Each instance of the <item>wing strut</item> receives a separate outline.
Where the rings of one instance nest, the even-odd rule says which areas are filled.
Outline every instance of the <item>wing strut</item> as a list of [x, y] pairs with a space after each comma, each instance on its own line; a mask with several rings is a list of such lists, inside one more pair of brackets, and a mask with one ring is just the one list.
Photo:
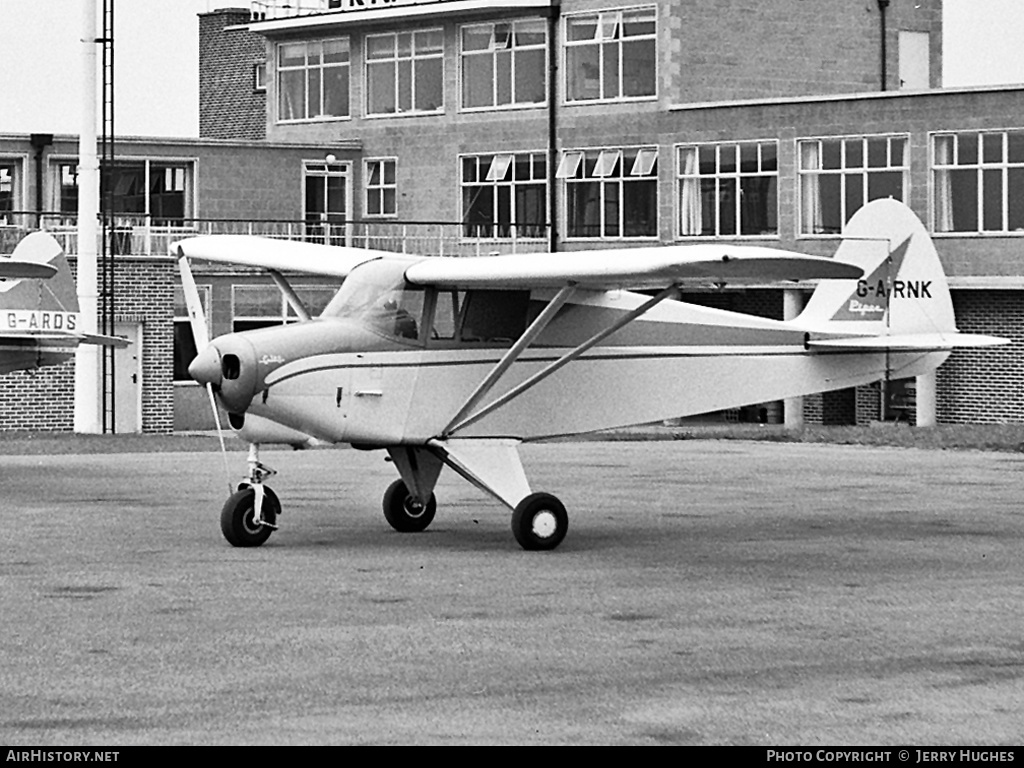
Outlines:
[[[607, 328], [599, 332], [512, 389], [466, 418], [459, 420], [475, 403], [467, 403], [443, 433], [441, 437], [446, 438], [458, 431], [469, 426], [531, 388], [583, 354], [609, 336], [636, 319], [664, 300], [674, 295], [677, 289], [674, 283], [635, 309], [629, 312]], [[498, 375], [504, 372], [504, 368]]]
[[562, 287], [516, 342], [503, 356], [481, 382], [441, 433], [442, 437], [447, 437], [460, 426], [460, 422], [489, 392], [501, 377], [522, 353], [547, 326], [575, 290], [575, 284], [569, 284]]
[[268, 269], [270, 275], [288, 303], [296, 313], [301, 321], [309, 321], [311, 317], [306, 307], [292, 287], [278, 270], [274, 269]]

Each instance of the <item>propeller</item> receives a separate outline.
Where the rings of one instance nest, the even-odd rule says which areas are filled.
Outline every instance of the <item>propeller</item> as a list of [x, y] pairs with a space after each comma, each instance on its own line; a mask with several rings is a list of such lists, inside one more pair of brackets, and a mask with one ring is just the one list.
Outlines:
[[[182, 254], [179, 246], [179, 265], [183, 290], [193, 336], [197, 352], [197, 357], [202, 355], [209, 345], [210, 336], [201, 299], [187, 257]], [[233, 491], [223, 429], [212, 382], [208, 382], [205, 387], [208, 395], [216, 426], [230, 495]]]

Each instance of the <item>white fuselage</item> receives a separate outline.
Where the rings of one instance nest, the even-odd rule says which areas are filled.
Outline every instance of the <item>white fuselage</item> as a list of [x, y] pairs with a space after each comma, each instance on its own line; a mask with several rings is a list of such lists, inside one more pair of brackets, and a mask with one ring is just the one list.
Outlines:
[[[931, 370], [946, 358], [943, 352], [881, 353], [825, 353], [806, 350], [804, 330], [790, 323], [668, 301], [479, 420], [458, 431], [458, 437], [508, 437], [525, 439], [572, 434], [649, 422], [870, 383], [888, 375], [901, 379]], [[248, 410], [323, 440], [368, 445], [421, 444], [440, 435], [473, 392], [504, 355], [508, 346], [475, 347], [471, 344], [433, 344], [428, 340], [423, 346], [323, 353], [283, 360], [265, 375], [265, 397], [256, 397]], [[555, 361], [607, 325], [609, 317], [635, 307], [649, 297], [624, 292], [582, 293], [509, 369], [478, 406], [484, 406]]]

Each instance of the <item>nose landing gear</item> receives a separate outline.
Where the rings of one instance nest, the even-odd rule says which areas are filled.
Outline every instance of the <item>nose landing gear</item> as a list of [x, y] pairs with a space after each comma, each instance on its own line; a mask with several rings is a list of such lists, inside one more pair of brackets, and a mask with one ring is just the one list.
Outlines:
[[281, 512], [280, 501], [274, 492], [264, 484], [264, 480], [277, 473], [259, 461], [259, 445], [254, 443], [250, 445], [248, 460], [249, 476], [238, 486], [238, 490], [227, 499], [221, 513], [221, 530], [226, 540], [235, 547], [254, 547], [262, 545], [277, 528], [277, 519]]

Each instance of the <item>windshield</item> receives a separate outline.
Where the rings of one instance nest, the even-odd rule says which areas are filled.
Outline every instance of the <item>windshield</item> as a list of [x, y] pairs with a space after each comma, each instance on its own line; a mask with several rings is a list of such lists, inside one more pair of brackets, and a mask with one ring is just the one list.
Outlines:
[[353, 269], [334, 298], [322, 313], [322, 317], [336, 317], [356, 320], [379, 332], [406, 339], [419, 339], [419, 322], [422, 316], [424, 301], [424, 289], [410, 286], [405, 281], [404, 274], [410, 263], [404, 260], [378, 259], [363, 264]]

